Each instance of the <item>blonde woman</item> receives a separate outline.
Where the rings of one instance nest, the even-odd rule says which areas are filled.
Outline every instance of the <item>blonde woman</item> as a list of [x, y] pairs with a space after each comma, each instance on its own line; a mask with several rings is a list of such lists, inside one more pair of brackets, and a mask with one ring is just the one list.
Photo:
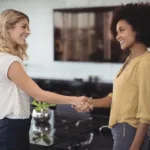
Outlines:
[[27, 48], [26, 39], [30, 34], [29, 23], [29, 19], [27, 15], [21, 12], [14, 10], [10, 9], [6, 10], [0, 14], [0, 150], [29, 150], [29, 135], [28, 135], [30, 124], [30, 103], [29, 96], [36, 98], [37, 100], [49, 103], [62, 104], [69, 104], [73, 105], [77, 107], [81, 107], [83, 105], [88, 107], [88, 103], [86, 102], [87, 98], [83, 96], [82, 97], [70, 96], [65, 96], [42, 90], [26, 73], [24, 68], [23, 61], [27, 56], [26, 51]]

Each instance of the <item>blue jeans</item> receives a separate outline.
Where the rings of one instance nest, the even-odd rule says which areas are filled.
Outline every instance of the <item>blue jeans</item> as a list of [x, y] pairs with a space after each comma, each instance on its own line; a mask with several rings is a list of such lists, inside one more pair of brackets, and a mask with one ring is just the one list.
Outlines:
[[32, 119], [11, 119], [5, 118], [0, 120], [0, 150], [29, 150], [29, 136], [30, 120]]
[[[129, 150], [130, 147], [132, 143], [136, 133], [136, 128], [135, 128], [130, 125], [126, 123], [119, 123], [115, 125], [114, 126], [112, 129], [113, 140], [114, 140], [113, 150]], [[148, 145], [149, 141], [148, 132], [147, 133], [144, 140], [143, 144], [141, 146], [140, 150], [146, 150], [148, 149]]]

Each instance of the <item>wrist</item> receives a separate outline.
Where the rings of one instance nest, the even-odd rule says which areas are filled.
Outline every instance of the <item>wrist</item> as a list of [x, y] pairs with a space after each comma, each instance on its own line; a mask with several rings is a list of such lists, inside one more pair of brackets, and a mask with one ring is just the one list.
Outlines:
[[96, 100], [94, 98], [93, 101], [93, 109], [96, 105], [94, 104], [96, 104]]
[[92, 111], [95, 106], [95, 99], [89, 98], [88, 99], [88, 103], [90, 104], [90, 108]]
[[77, 97], [73, 96], [67, 96], [67, 104], [74, 105], [76, 104], [76, 101]]
[[76, 105], [77, 97], [76, 96], [72, 96], [71, 95], [70, 100], [71, 105]]
[[91, 96], [89, 99], [90, 99], [92, 107], [94, 108], [95, 106], [95, 98], [94, 100]]

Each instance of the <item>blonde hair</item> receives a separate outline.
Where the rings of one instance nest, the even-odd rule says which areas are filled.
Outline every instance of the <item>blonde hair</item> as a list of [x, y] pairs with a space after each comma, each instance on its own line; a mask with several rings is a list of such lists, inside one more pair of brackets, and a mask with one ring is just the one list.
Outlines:
[[19, 57], [23, 60], [23, 59], [28, 57], [26, 51], [28, 46], [27, 44], [21, 45], [14, 44], [12, 40], [10, 39], [9, 34], [7, 30], [13, 27], [15, 24], [23, 19], [27, 19], [29, 22], [29, 19], [27, 15], [19, 11], [11, 9], [8, 9], [4, 11], [0, 14], [0, 52], [3, 52], [11, 54]]

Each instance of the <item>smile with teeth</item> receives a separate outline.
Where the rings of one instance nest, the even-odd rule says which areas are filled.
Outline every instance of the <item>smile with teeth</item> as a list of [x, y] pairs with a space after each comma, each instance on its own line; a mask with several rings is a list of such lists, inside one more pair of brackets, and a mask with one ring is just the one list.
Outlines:
[[118, 42], [121, 44], [123, 44], [124, 40], [122, 40]]
[[25, 36], [21, 36], [22, 39], [23, 37], [24, 41], [27, 37]]

